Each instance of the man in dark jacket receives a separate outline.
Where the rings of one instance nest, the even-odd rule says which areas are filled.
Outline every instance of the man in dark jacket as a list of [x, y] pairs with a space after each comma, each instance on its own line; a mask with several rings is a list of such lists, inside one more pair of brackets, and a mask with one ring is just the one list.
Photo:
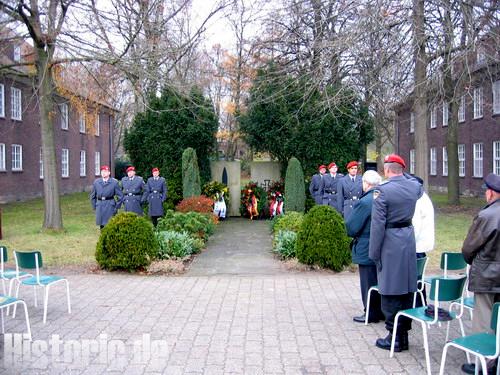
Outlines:
[[[490, 173], [485, 179], [485, 197], [487, 204], [474, 219], [462, 247], [462, 252], [467, 263], [472, 265], [469, 272], [469, 290], [474, 292], [475, 307], [473, 316], [472, 329], [474, 333], [490, 332], [490, 322], [493, 304], [500, 301], [500, 176]], [[474, 373], [474, 364], [466, 364], [462, 366], [463, 372]], [[496, 359], [488, 363], [488, 373], [494, 372]]]
[[[375, 264], [368, 256], [373, 195], [374, 188], [378, 186], [381, 182], [381, 176], [375, 171], [370, 170], [365, 172], [362, 178], [362, 187], [364, 192], [361, 196], [358, 203], [353, 209], [351, 214], [346, 221], [347, 234], [353, 238], [352, 255], [352, 262], [359, 265], [359, 272], [361, 295], [365, 313], [367, 306], [367, 298], [368, 290], [373, 286], [377, 285], [377, 270]], [[376, 292], [372, 292], [369, 311], [368, 322], [375, 323], [384, 319], [380, 303], [380, 295]], [[365, 314], [353, 317], [354, 322], [365, 323]]]

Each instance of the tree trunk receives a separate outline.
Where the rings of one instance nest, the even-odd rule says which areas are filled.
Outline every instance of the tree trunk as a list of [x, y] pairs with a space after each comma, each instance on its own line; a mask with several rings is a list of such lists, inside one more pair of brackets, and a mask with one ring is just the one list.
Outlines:
[[43, 181], [44, 191], [45, 217], [44, 217], [43, 228], [59, 230], [63, 229], [61, 209], [60, 207], [59, 184], [57, 170], [55, 143], [54, 127], [52, 119], [53, 105], [52, 97], [53, 93], [53, 80], [51, 68], [49, 66], [49, 54], [44, 48], [36, 47], [38, 58], [36, 62], [36, 67], [39, 91], [40, 123], [41, 136], [43, 155], [44, 177]]

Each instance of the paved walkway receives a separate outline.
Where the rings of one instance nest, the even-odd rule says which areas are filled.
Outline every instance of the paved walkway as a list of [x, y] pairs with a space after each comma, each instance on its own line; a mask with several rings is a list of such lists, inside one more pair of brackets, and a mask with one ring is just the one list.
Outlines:
[[[386, 334], [383, 324], [362, 325], [352, 322], [351, 318], [360, 312], [360, 301], [358, 275], [350, 272], [338, 274], [300, 273], [286, 273], [279, 265], [273, 266], [266, 259], [260, 275], [252, 265], [245, 269], [245, 275], [233, 275], [216, 258], [211, 266], [201, 264], [199, 256], [190, 274], [180, 277], [139, 276], [122, 274], [70, 275], [73, 312], [68, 314], [65, 307], [64, 290], [56, 287], [51, 293], [47, 325], [42, 323], [43, 308], [33, 306], [33, 293], [21, 290], [29, 306], [34, 342], [22, 341], [16, 345], [8, 335], [0, 342], [2, 374], [284, 374], [425, 374], [425, 359], [422, 347], [421, 329], [416, 324], [410, 336], [410, 350], [389, 358], [389, 353], [373, 346], [376, 338]], [[270, 241], [265, 222], [252, 223], [250, 241], [233, 242], [228, 262], [242, 271], [244, 267], [236, 262], [238, 248], [245, 249], [247, 244], [254, 248], [258, 241]], [[437, 373], [445, 334], [444, 327], [430, 329], [430, 342], [433, 373]], [[230, 220], [222, 225], [204, 257], [211, 259], [208, 253], [217, 247], [217, 235], [239, 233], [246, 222]], [[446, 374], [460, 374], [459, 366], [465, 359], [464, 354], [451, 350]], [[14, 321], [9, 317], [6, 322], [6, 332], [23, 332], [24, 325], [21, 313]], [[450, 337], [459, 336], [458, 325], [455, 321], [450, 330]], [[268, 274], [275, 266], [278, 274]], [[201, 276], [203, 270], [210, 276]], [[470, 321], [465, 328], [470, 331]]]

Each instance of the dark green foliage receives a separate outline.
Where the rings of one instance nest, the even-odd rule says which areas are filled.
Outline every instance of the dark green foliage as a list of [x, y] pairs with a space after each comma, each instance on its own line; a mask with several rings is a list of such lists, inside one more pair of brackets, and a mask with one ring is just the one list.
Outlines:
[[160, 97], [153, 97], [149, 100], [147, 110], [135, 116], [131, 129], [126, 132], [124, 139], [124, 147], [132, 162], [139, 174], [146, 178], [151, 175], [151, 167], [159, 167], [162, 175], [167, 179], [168, 189], [168, 207], [174, 207], [182, 198], [182, 153], [186, 148], [191, 147], [196, 150], [200, 171], [200, 176], [202, 183], [210, 180], [209, 156], [214, 152], [216, 143], [215, 134], [218, 127], [218, 122], [211, 103], [205, 99], [199, 89], [192, 89], [188, 97], [182, 95], [171, 87], [167, 87], [162, 92]]
[[183, 198], [189, 198], [193, 196], [197, 196], [201, 195], [201, 191], [200, 178], [197, 157], [195, 149], [189, 147], [185, 149], [182, 155], [182, 170], [183, 192]]
[[305, 216], [301, 213], [293, 211], [289, 211], [283, 215], [278, 216], [273, 220], [274, 224], [272, 228], [273, 233], [277, 234], [281, 230], [287, 230], [295, 232], [299, 231]]
[[132, 165], [129, 161], [121, 159], [115, 159], [114, 170], [114, 177], [120, 181], [123, 177], [127, 176], [126, 170], [127, 166]]
[[283, 167], [292, 156], [298, 158], [307, 176], [316, 172], [318, 164], [327, 163], [333, 160], [342, 168], [348, 161], [361, 159], [363, 149], [373, 138], [373, 126], [367, 110], [361, 105], [359, 97], [345, 87], [331, 87], [319, 88], [316, 83], [308, 81], [306, 77], [302, 78], [284, 74], [277, 66], [270, 65], [265, 69], [259, 70], [251, 88], [247, 113], [240, 117], [241, 129], [248, 145], [256, 151], [267, 152], [280, 161]]
[[121, 269], [131, 271], [147, 267], [155, 257], [157, 253], [158, 245], [154, 234], [152, 225], [144, 218], [129, 212], [123, 212], [113, 217], [102, 230], [96, 249], [96, 258], [97, 262], [103, 269], [112, 270]]
[[296, 248], [298, 260], [302, 263], [312, 265], [317, 265], [337, 271], [340, 271], [351, 262], [349, 243], [343, 219], [337, 211], [331, 207], [327, 206], [314, 206], [304, 217], [301, 228], [298, 234]]
[[304, 213], [305, 207], [305, 199], [304, 176], [301, 165], [298, 159], [292, 157], [288, 163], [285, 180], [285, 192], [284, 211], [286, 212], [295, 211]]
[[210, 235], [212, 235], [215, 229], [215, 225], [211, 217], [211, 213], [207, 215], [195, 212], [189, 212], [185, 213], [177, 212], [170, 210], [166, 212], [165, 217], [159, 220], [156, 230], [159, 232], [164, 231], [186, 232], [193, 236], [193, 238], [199, 238], [206, 241]]
[[296, 256], [296, 247], [297, 233], [293, 231], [287, 230], [280, 230], [277, 234], [275, 242], [275, 247], [272, 249], [276, 252], [284, 259], [292, 258]]

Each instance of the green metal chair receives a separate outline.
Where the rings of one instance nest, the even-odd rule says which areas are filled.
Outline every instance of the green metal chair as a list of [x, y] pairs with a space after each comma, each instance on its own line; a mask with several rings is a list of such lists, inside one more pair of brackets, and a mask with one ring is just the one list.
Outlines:
[[24, 310], [27, 330], [30, 342], [32, 339], [29, 316], [26, 303], [22, 300], [13, 297], [2, 295], [0, 295], [0, 312], [1, 322], [2, 334], [5, 334], [5, 327], [3, 310], [11, 307], [9, 306], [14, 306], [14, 310], [16, 308], [17, 304], [21, 304], [23, 306]]
[[[427, 332], [427, 326], [435, 324], [441, 321], [439, 318], [439, 306], [441, 302], [449, 302], [454, 301], [462, 297], [463, 292], [466, 280], [466, 276], [458, 278], [436, 278], [432, 280], [429, 298], [434, 304], [434, 312], [433, 316], [428, 316], [425, 312], [428, 306], [419, 307], [400, 311], [396, 314], [392, 336], [390, 356], [392, 358], [394, 354], [394, 350], [397, 331], [397, 325], [400, 317], [404, 316], [421, 323], [423, 334], [424, 347], [426, 360], [427, 374], [431, 375], [429, 348]], [[463, 324], [461, 318], [463, 311], [463, 305], [462, 303], [458, 314], [448, 311], [450, 317], [459, 321], [462, 336], [465, 336]], [[446, 341], [448, 341], [450, 320], [447, 323]]]
[[[40, 274], [40, 270], [43, 266], [42, 257], [40, 251], [22, 252], [14, 251], [14, 254], [16, 262], [16, 271], [19, 275], [19, 269], [22, 268], [35, 270], [35, 276], [24, 278], [16, 277], [17, 287], [15, 297], [17, 298], [19, 294], [19, 288], [22, 283], [22, 285], [33, 286], [35, 289], [35, 307], [37, 306], [36, 289], [38, 287], [43, 287], [45, 292], [44, 297], [44, 308], [43, 323], [46, 323], [47, 310], [50, 286], [60, 282], [65, 282], [66, 286], [68, 313], [71, 313], [71, 308], [69, 287], [69, 283], [67, 279], [62, 277], [53, 275], [45, 276]], [[14, 306], [14, 318], [15, 316], [16, 310]]]
[[[6, 246], [0, 245], [0, 279], [2, 280], [3, 294], [7, 296], [11, 296], [12, 287], [12, 283], [15, 278], [17, 274], [15, 269], [5, 269], [5, 264], [8, 260], [8, 250]], [[30, 277], [32, 275], [26, 272], [20, 272], [19, 275], [20, 278]], [[6, 285], [6, 281], [9, 281], [9, 287], [7, 291]]]
[[[463, 307], [469, 311], [471, 320], [473, 319], [473, 311], [475, 306], [475, 302], [474, 297], [468, 290], [469, 275], [470, 269], [470, 265], [467, 265], [467, 280], [465, 288], [464, 287], [465, 291], [463, 298]], [[459, 300], [452, 302], [450, 305], [450, 310], [454, 308], [455, 307], [460, 305], [460, 300]]]
[[[444, 346], [440, 366], [440, 375], [443, 375], [445, 366], [447, 351], [449, 347], [454, 347], [474, 355], [475, 356], [476, 374], [478, 374], [479, 366], [479, 361], [481, 364], [482, 374], [487, 374], [487, 368], [486, 359], [497, 359], [500, 355], [500, 303], [494, 303], [491, 319], [490, 326], [494, 333], [478, 333], [458, 338], [449, 342]], [[500, 370], [499, 363], [497, 363], [497, 375], [500, 374]]]
[[[458, 252], [442, 252], [440, 260], [440, 268], [444, 274], [440, 275], [429, 276], [424, 279], [425, 284], [430, 284], [433, 279], [439, 277], [447, 278], [454, 277], [461, 277], [462, 275], [455, 274], [460, 271], [466, 272], [467, 264], [464, 258], [462, 253]], [[450, 274], [449, 271], [457, 271], [453, 274]]]

